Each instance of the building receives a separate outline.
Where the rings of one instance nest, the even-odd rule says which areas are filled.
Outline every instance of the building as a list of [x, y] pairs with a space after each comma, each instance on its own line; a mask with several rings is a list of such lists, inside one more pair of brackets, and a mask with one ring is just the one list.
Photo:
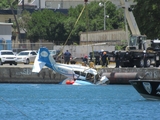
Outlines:
[[14, 24], [12, 23], [1, 23], [0, 21], [0, 50], [11, 50], [12, 48], [12, 43], [11, 39], [12, 35], [12, 27], [10, 27]]
[[[71, 7], [75, 7], [80, 4], [84, 4], [84, 0], [29, 0], [31, 1], [27, 0], [24, 0], [24, 3], [23, 0], [21, 0], [19, 3], [20, 7], [22, 4], [28, 5], [26, 6], [30, 5], [30, 7], [34, 7], [38, 9], [39, 9], [43, 8], [42, 9], [46, 8], [55, 9], [69, 9]], [[121, 5], [120, 4], [120, 0], [109, 0], [117, 6]], [[135, 0], [125, 0], [127, 1], [131, 4], [135, 4], [134, 3], [133, 1]], [[92, 1], [96, 1], [94, 0], [88, 0], [88, 3]], [[95, 0], [101, 2], [103, 1], [101, 0]]]
[[101, 31], [95, 31], [89, 32], [85, 33], [87, 32], [82, 32], [80, 35], [80, 43], [81, 45], [88, 44], [102, 43], [106, 42], [109, 45], [113, 45], [120, 44], [121, 42], [121, 40], [125, 40], [126, 38], [126, 32], [122, 29], [114, 29], [116, 30]]
[[[22, 10], [25, 9], [26, 9], [32, 12], [36, 10], [44, 9], [46, 8], [51, 9], [55, 11], [59, 11], [63, 12], [67, 14], [68, 11], [66, 10], [69, 9], [72, 5], [72, 7], [76, 7], [79, 4], [84, 4], [84, 0], [80, 1], [82, 0], [20, 0], [18, 4], [18, 10], [14, 10], [14, 12], [17, 16], [20, 15]], [[14, 18], [11, 10], [0, 10], [0, 22], [4, 22], [8, 23], [9, 21], [14, 22]], [[85, 33], [82, 33], [80, 37], [82, 41], [81, 44], [83, 44], [88, 43], [88, 39], [90, 39], [90, 38], [94, 41], [97, 41], [97, 39], [93, 39], [93, 37], [86, 38], [84, 37], [86, 37]], [[104, 35], [105, 30], [104, 32], [100, 33], [95, 32], [97, 33], [95, 34], [98, 34], [99, 38], [102, 38], [98, 40], [102, 41], [100, 42], [104, 41], [104, 39], [106, 35]], [[120, 5], [120, 0], [109, 0], [111, 1], [118, 6]], [[13, 43], [15, 48], [16, 47], [20, 47], [15, 45], [16, 44], [20, 44], [16, 41], [17, 42]], [[127, 0], [132, 4], [133, 4], [133, 0]], [[109, 33], [105, 33], [108, 34], [111, 36], [113, 36], [113, 35]], [[25, 33], [21, 33], [21, 31], [20, 31], [20, 35]], [[89, 2], [91, 1], [95, 1], [93, 0], [89, 0]], [[100, 1], [102, 0], [98, 0], [96, 1]], [[112, 39], [108, 39], [106, 40], [110, 40]], [[109, 38], [114, 38], [112, 37], [111, 37]], [[118, 40], [116, 39], [115, 39], [113, 40]], [[90, 35], [92, 35], [91, 33]], [[123, 32], [124, 34], [124, 31]]]
[[[68, 11], [66, 10], [68, 9], [72, 6], [73, 7], [75, 7], [80, 4], [84, 4], [84, 0], [20, 0], [20, 2], [18, 4], [18, 10], [14, 10], [14, 13], [17, 15], [21, 13], [22, 9], [26, 9], [30, 11], [31, 12], [33, 12], [35, 10], [48, 8], [49, 9], [53, 9], [55, 11], [59, 11], [67, 14]], [[4, 22], [8, 23], [8, 22], [10, 18], [13, 23], [14, 19], [14, 18], [11, 10], [0, 10], [0, 22]], [[109, 0], [115, 4], [115, 5], [120, 6], [120, 0]], [[131, 5], [136, 4], [133, 1], [135, 0], [127, 0]], [[93, 0], [89, 0], [89, 2], [91, 1], [95, 1]], [[96, 1], [100, 1], [102, 0], [98, 0]]]

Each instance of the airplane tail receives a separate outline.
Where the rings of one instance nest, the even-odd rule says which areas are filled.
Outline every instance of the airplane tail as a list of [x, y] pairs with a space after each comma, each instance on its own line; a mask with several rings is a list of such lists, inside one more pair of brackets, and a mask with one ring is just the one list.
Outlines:
[[33, 72], [39, 73], [44, 66], [46, 66], [52, 69], [52, 65], [55, 64], [56, 64], [56, 63], [52, 56], [50, 56], [50, 53], [48, 49], [44, 47], [41, 47], [38, 51], [38, 53], [35, 59], [32, 71]]

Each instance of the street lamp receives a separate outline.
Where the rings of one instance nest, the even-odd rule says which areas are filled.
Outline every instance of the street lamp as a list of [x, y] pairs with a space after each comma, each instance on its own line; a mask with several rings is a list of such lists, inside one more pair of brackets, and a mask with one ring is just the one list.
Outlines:
[[100, 2], [99, 5], [100, 7], [104, 6], [104, 30], [106, 30], [106, 17], [109, 18], [109, 15], [106, 15], [106, 3], [109, 1], [105, 1], [107, 2], [104, 2], [104, 4]]

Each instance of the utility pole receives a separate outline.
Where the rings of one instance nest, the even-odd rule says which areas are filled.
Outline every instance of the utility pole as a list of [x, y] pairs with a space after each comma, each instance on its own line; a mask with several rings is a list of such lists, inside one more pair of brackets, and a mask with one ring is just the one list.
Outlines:
[[24, 11], [24, 0], [22, 0], [22, 11]]
[[106, 15], [106, 3], [109, 1], [107, 0], [106, 2], [102, 3], [100, 1], [99, 6], [102, 7], [103, 5], [104, 9], [104, 30], [106, 30], [106, 17], [109, 17], [109, 15]]
[[[86, 33], [87, 45], [88, 46], [88, 7], [87, 6], [88, 0], [84, 0], [85, 4], [85, 8], [86, 16]], [[88, 53], [88, 47], [87, 48], [87, 55]]]
[[41, 11], [41, 0], [39, 0], [39, 11]]
[[104, 30], [106, 30], [106, 2], [104, 2]]

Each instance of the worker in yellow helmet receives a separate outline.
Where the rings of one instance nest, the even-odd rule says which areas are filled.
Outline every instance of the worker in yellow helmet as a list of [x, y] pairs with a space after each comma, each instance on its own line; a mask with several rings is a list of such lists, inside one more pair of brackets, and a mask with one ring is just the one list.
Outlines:
[[108, 67], [108, 57], [107, 52], [104, 51], [102, 57], [102, 67]]

